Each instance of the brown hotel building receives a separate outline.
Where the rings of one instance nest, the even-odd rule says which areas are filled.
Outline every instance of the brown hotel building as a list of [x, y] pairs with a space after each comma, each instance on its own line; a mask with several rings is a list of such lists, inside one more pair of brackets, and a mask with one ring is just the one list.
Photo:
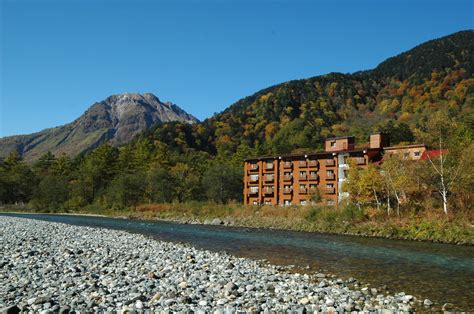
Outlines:
[[[388, 150], [393, 154], [399, 150], [388, 146], [388, 137], [382, 134], [372, 134], [370, 138], [370, 142], [367, 148], [356, 149], [354, 137], [339, 137], [325, 139], [325, 151], [303, 154], [289, 154], [277, 156], [266, 156], [246, 159], [244, 163], [244, 204], [295, 205], [304, 205], [309, 204], [314, 194], [318, 189], [323, 202], [329, 205], [335, 204], [348, 195], [341, 188], [346, 177], [349, 160], [352, 159], [359, 167], [366, 167], [368, 163], [381, 162], [384, 150]], [[422, 154], [425, 149], [423, 145], [413, 145], [406, 150], [418, 154], [418, 147]]]

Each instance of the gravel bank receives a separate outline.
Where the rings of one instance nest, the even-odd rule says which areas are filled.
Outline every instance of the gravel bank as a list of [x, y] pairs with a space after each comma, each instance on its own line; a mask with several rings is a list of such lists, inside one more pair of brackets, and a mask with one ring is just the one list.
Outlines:
[[0, 310], [15, 306], [24, 311], [45, 312], [91, 311], [100, 312], [165, 310], [228, 313], [241, 312], [292, 311], [379, 311], [383, 310], [410, 311], [417, 300], [413, 297], [403, 293], [388, 296], [380, 294], [374, 289], [351, 290], [348, 286], [353, 280], [328, 279], [322, 274], [308, 275], [290, 274], [282, 267], [264, 264], [257, 261], [235, 257], [225, 254], [199, 250], [185, 245], [157, 241], [143, 236], [115, 230], [88, 228], [21, 218], [0, 217]]

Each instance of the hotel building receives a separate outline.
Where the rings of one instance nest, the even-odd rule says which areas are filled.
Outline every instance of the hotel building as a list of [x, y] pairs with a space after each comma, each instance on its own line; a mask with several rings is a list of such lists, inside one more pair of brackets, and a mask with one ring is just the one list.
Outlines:
[[342, 190], [343, 183], [346, 179], [348, 167], [350, 160], [360, 167], [364, 168], [370, 163], [378, 163], [382, 160], [383, 154], [403, 154], [404, 157], [415, 160], [426, 150], [425, 145], [413, 145], [397, 147], [389, 147], [388, 136], [379, 133], [371, 135], [368, 146], [363, 148], [356, 148], [354, 136], [329, 138], [325, 140], [324, 151], [320, 152], [293, 154], [287, 154], [276, 156], [264, 156], [245, 159], [244, 164], [244, 203], [252, 205], [266, 204], [271, 205], [305, 205], [310, 203], [316, 192], [320, 195], [322, 202], [328, 205], [334, 205], [349, 195]]

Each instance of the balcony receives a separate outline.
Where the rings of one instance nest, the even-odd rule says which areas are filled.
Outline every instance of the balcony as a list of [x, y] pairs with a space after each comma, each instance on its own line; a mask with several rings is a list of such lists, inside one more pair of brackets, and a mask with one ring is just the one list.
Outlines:
[[302, 180], [307, 180], [308, 177], [306, 173], [300, 173], [299, 178], [300, 182]]
[[269, 195], [269, 194], [273, 194], [274, 192], [274, 188], [272, 187], [265, 187], [264, 190], [264, 194]]
[[300, 186], [299, 191], [299, 193], [302, 194], [306, 194], [307, 193], [307, 189], [305, 188], [301, 188]]
[[309, 176], [309, 180], [315, 181], [318, 180], [318, 175], [314, 173], [315, 174], [310, 174]]
[[325, 190], [326, 194], [335, 194], [335, 188], [333, 187], [326, 187]]
[[292, 167], [292, 162], [290, 161], [286, 161], [284, 162], [283, 163], [283, 167], [287, 169]]
[[365, 158], [363, 157], [357, 157], [356, 160], [356, 164], [359, 165], [363, 165], [367, 162], [365, 162]]
[[326, 180], [334, 180], [335, 178], [335, 174], [333, 173], [327, 173], [326, 176]]
[[250, 168], [249, 166], [250, 171], [257, 171], [259, 169], [258, 164], [254, 163], [256, 164], [250, 164]]
[[266, 163], [265, 169], [268, 171], [272, 171], [274, 168], [274, 164], [272, 163]]
[[302, 160], [300, 161], [299, 162], [299, 167], [307, 167], [308, 163], [306, 162], [308, 161]]
[[292, 175], [284, 175], [283, 178], [284, 181], [291, 181], [292, 179]]
[[310, 168], [311, 167], [317, 167], [318, 165], [318, 161], [316, 160], [311, 160], [308, 162]]
[[258, 187], [254, 188], [250, 188], [249, 193], [249, 195], [253, 195], [258, 194]]
[[283, 190], [283, 194], [291, 194], [292, 193], [292, 189], [290, 188], [284, 188]]
[[259, 181], [258, 175], [250, 175], [249, 180], [249, 182], [254, 183]]
[[327, 159], [329, 160], [325, 160], [325, 165], [328, 166], [335, 166], [335, 160], [333, 159]]
[[274, 175], [265, 175], [265, 181], [268, 182], [273, 182], [274, 180]]

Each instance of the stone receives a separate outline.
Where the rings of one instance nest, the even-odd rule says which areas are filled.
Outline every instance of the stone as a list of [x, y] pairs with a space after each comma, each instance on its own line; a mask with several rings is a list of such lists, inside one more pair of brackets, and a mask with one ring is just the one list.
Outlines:
[[222, 225], [223, 223], [223, 221], [221, 219], [217, 218], [213, 219], [210, 223], [212, 225]]
[[206, 300], [202, 300], [198, 302], [198, 305], [201, 306], [207, 306], [208, 302]]
[[433, 302], [431, 301], [432, 300], [426, 299], [423, 301], [423, 305], [427, 307], [429, 307], [433, 305]]
[[177, 285], [182, 289], [186, 289], [188, 287], [188, 283], [185, 281], [182, 282]]
[[247, 290], [245, 291], [254, 291], [255, 290], [255, 286], [253, 285], [246, 285], [245, 289]]
[[136, 300], [135, 307], [137, 309], [143, 309], [143, 305], [142, 301], [138, 300], [137, 302]]
[[411, 302], [409, 301], [413, 300], [413, 296], [411, 295], [406, 295], [402, 297], [402, 300], [405, 302]]
[[453, 304], [449, 303], [445, 303], [444, 305], [443, 303], [442, 310], [445, 311], [450, 311], [454, 309], [454, 308]]
[[305, 305], [306, 305], [310, 302], [308, 298], [305, 297], [299, 300], [299, 302], [300, 304]]
[[21, 312], [20, 308], [16, 305], [12, 305], [12, 306], [1, 308], [0, 309], [0, 314], [17, 314]]
[[238, 288], [238, 286], [234, 283], [232, 282], [230, 282], [226, 284], [224, 288], [226, 289], [224, 290], [230, 291], [237, 290]]
[[227, 300], [225, 299], [221, 299], [217, 300], [216, 304], [219, 306], [221, 306], [227, 303]]

